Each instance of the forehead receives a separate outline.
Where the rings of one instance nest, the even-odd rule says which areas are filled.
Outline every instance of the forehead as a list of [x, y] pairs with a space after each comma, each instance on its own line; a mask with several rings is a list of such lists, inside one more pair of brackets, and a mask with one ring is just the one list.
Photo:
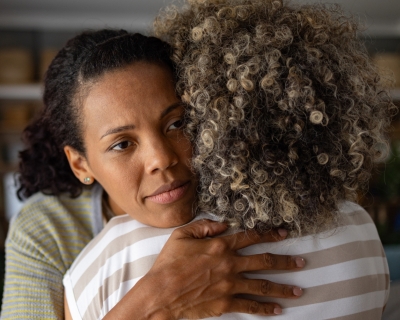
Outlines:
[[156, 86], [162, 83], [163, 86], [168, 83], [173, 86], [174, 84], [173, 74], [168, 67], [157, 63], [143, 61], [139, 61], [122, 67], [107, 71], [101, 75], [91, 80], [84, 82], [84, 86], [88, 87], [86, 91], [88, 95], [94, 90], [96, 94], [106, 89], [109, 95], [111, 91], [120, 90], [127, 87], [134, 92], [138, 88], [143, 89], [145, 88], [152, 89]]
[[107, 72], [90, 85], [82, 102], [84, 119], [84, 123], [94, 122], [101, 126], [111, 122], [118, 124], [132, 118], [147, 114], [151, 111], [157, 113], [174, 103], [178, 100], [175, 93], [175, 85], [171, 71], [166, 67], [157, 64], [145, 62], [136, 62], [128, 66]]

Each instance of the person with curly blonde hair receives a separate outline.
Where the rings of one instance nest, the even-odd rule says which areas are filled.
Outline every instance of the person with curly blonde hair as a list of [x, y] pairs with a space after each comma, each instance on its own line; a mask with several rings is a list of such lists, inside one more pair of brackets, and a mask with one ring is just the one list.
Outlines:
[[385, 134], [396, 109], [382, 86], [377, 67], [373, 65], [362, 43], [358, 38], [360, 28], [356, 22], [346, 17], [338, 7], [318, 5], [289, 6], [281, 1], [237, 0], [228, 1], [210, 0], [188, 0], [188, 9], [170, 8], [156, 20], [156, 34], [171, 43], [175, 50], [173, 57], [179, 68], [178, 94], [186, 98], [189, 108], [188, 132], [196, 143], [195, 168], [200, 173], [199, 211], [210, 211], [235, 225], [248, 229], [284, 226], [295, 235], [314, 233], [338, 223], [338, 202], [346, 199], [355, 202], [358, 193], [367, 187], [373, 164], [385, 158], [389, 149]]
[[[383, 248], [373, 222], [365, 210], [355, 203], [359, 193], [366, 191], [374, 163], [384, 160], [389, 151], [386, 133], [396, 109], [382, 83], [380, 75], [359, 38], [360, 26], [337, 6], [289, 4], [281, 0], [187, 0], [182, 7], [170, 6], [160, 13], [155, 23], [155, 35], [171, 44], [173, 51], [172, 59], [177, 66], [177, 93], [187, 103], [186, 130], [194, 145], [193, 166], [199, 177], [199, 193], [196, 205], [196, 213], [228, 222], [234, 232], [238, 230], [265, 232], [277, 227], [287, 229], [292, 238], [276, 244], [258, 244], [240, 252], [245, 255], [268, 251], [277, 254], [301, 255], [307, 259], [307, 267], [297, 272], [247, 273], [246, 278], [263, 277], [268, 282], [292, 283], [304, 289], [305, 294], [298, 300], [258, 297], [259, 301], [277, 302], [283, 307], [282, 319], [379, 319], [388, 298], [389, 288], [389, 272]], [[122, 256], [128, 256], [134, 249], [127, 244], [129, 236], [120, 236], [123, 230], [130, 230], [128, 224], [117, 217], [110, 222], [111, 226], [96, 243], [116, 241], [127, 250], [115, 257], [111, 246], [85, 250], [71, 270], [70, 279], [76, 273], [89, 275], [89, 268], [84, 273], [85, 265], [95, 265], [98, 259], [125, 274], [133, 271], [120, 262]], [[93, 293], [88, 304], [103, 305], [103, 310], [112, 308], [114, 296], [121, 296], [122, 288], [105, 296], [94, 294], [101, 288], [115, 287], [121, 278], [105, 277], [97, 266], [95, 275], [72, 284]], [[234, 313], [224, 315], [219, 319], [261, 319], [261, 316]], [[254, 313], [258, 313], [261, 305], [253, 304]], [[109, 231], [118, 224], [118, 233]], [[145, 247], [156, 255], [159, 251]]]

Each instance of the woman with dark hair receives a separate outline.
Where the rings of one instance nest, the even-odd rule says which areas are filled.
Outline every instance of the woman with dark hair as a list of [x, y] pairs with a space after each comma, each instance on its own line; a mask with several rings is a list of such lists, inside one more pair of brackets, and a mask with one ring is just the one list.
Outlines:
[[[386, 131], [397, 109], [384, 89], [377, 68], [372, 63], [358, 35], [359, 26], [353, 19], [346, 17], [339, 7], [318, 5], [292, 5], [280, 0], [188, 0], [183, 7], [170, 7], [160, 14], [155, 26], [156, 34], [170, 43], [174, 50], [172, 57], [177, 66], [177, 91], [187, 104], [187, 131], [195, 145], [193, 166], [199, 175], [199, 198], [196, 209], [201, 216], [227, 221], [232, 228], [265, 231], [279, 226], [289, 230], [291, 238], [275, 244], [261, 244], [242, 250], [241, 254], [253, 254], [267, 250], [271, 253], [300, 255], [308, 260], [307, 267], [297, 272], [283, 272], [256, 274], [267, 281], [288, 282], [301, 287], [307, 293], [299, 300], [261, 298], [257, 301], [277, 302], [283, 307], [281, 319], [379, 319], [388, 297], [389, 281], [387, 261], [374, 223], [365, 210], [356, 203], [357, 193], [366, 189], [373, 164], [384, 159], [388, 151]], [[65, 277], [68, 302], [77, 318], [82, 316], [95, 319], [109, 312], [146, 270], [135, 255], [136, 245], [133, 234], [142, 227], [127, 216], [113, 218], [100, 235], [84, 250]], [[153, 261], [167, 238], [164, 231], [154, 231], [161, 238], [145, 248], [154, 254]], [[222, 319], [262, 319], [255, 315], [237, 313], [222, 315]], [[253, 305], [254, 314], [261, 306]], [[246, 277], [252, 278], [256, 275], [250, 272]]]
[[[103, 30], [92, 32], [86, 32], [71, 39], [53, 60], [46, 74], [44, 93], [44, 108], [38, 118], [29, 125], [23, 133], [27, 149], [21, 153], [19, 196], [29, 199], [11, 224], [6, 246], [6, 276], [1, 319], [64, 319], [62, 278], [82, 248], [103, 229], [104, 224], [115, 215], [128, 214], [142, 223], [162, 228], [179, 226], [193, 220], [192, 208], [196, 197], [197, 177], [191, 169], [192, 146], [183, 132], [184, 105], [175, 93], [176, 67], [170, 59], [171, 49], [169, 45], [158, 39], [124, 31]], [[227, 228], [226, 224], [204, 220], [179, 229], [174, 233], [155, 265], [128, 294], [130, 310], [122, 306], [114, 308], [114, 318], [137, 319], [155, 317], [168, 318], [170, 314], [197, 317], [215, 312], [252, 312], [253, 299], [239, 300], [235, 294], [242, 293], [271, 296], [295, 297], [292, 286], [274, 284], [266, 290], [259, 290], [266, 281], [245, 279], [240, 275], [244, 271], [274, 269], [296, 270], [304, 265], [304, 261], [286, 256], [262, 254], [241, 257], [236, 254], [236, 250], [255, 243], [282, 240], [288, 232], [282, 229], [259, 235], [253, 232], [244, 237], [240, 234], [211, 239], [204, 238], [222, 233]], [[266, 310], [259, 313], [271, 313], [276, 304], [260, 303]], [[197, 305], [184, 303], [188, 300], [196, 300]], [[192, 259], [194, 252], [198, 253], [195, 265]], [[267, 264], [267, 257], [273, 257], [273, 263]]]

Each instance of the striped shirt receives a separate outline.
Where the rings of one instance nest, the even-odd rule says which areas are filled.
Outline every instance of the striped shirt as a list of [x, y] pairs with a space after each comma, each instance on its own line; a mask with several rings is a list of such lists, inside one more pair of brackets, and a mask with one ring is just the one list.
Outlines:
[[[282, 271], [272, 271], [247, 274], [247, 278], [262, 278], [279, 283], [297, 285], [305, 290], [303, 296], [298, 299], [257, 298], [262, 301], [276, 301], [284, 308], [279, 320], [294, 319], [314, 320], [321, 319], [380, 319], [383, 308], [387, 301], [389, 292], [389, 271], [385, 255], [374, 224], [369, 215], [359, 206], [349, 201], [340, 205], [340, 213], [343, 217], [343, 225], [331, 231], [295, 239], [289, 239], [276, 243], [266, 243], [254, 245], [239, 251], [244, 255], [268, 252], [289, 255], [301, 255], [308, 262], [303, 270], [294, 272]], [[125, 215], [112, 219], [101, 233], [84, 249], [65, 276], [63, 281], [65, 288], [68, 302], [73, 319], [100, 319], [116, 305], [121, 299], [151, 267], [160, 251], [174, 229], [157, 229], [142, 224]], [[237, 313], [224, 315], [216, 319], [266, 319], [260, 316]]]
[[101, 196], [103, 192], [99, 185], [95, 185], [91, 188], [85, 189], [79, 197], [72, 199], [67, 194], [56, 197], [38, 193], [29, 198], [22, 209], [11, 223], [6, 244], [6, 270], [1, 319], [64, 319], [64, 289], [62, 280], [65, 273], [80, 252], [88, 243], [103, 227], [101, 208]]

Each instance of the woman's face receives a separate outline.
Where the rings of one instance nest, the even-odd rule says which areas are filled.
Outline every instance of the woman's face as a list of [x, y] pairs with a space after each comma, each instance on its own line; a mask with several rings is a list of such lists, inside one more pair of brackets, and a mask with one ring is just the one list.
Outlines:
[[89, 92], [83, 102], [83, 128], [86, 151], [86, 158], [82, 158], [82, 166], [87, 169], [87, 175], [99, 182], [107, 192], [111, 209], [117, 214], [127, 213], [137, 220], [145, 224], [158, 227], [169, 227], [181, 225], [192, 220], [192, 206], [195, 199], [197, 180], [190, 167], [192, 148], [190, 142], [183, 134], [182, 125], [184, 106], [176, 96], [171, 72], [166, 68], [152, 63], [136, 62], [131, 65], [105, 74], [89, 88]]

